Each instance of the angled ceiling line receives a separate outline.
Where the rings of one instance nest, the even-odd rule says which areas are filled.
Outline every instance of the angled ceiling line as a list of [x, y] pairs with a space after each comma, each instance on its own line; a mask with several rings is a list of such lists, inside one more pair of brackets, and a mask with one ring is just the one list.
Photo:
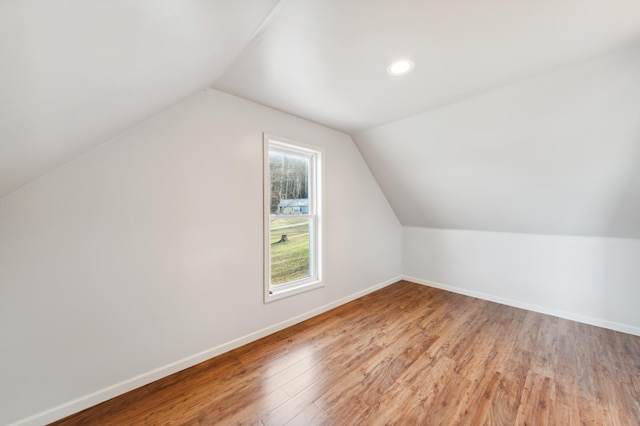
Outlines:
[[215, 89], [215, 85], [218, 80], [224, 75], [227, 70], [253, 41], [262, 33], [272, 20], [275, 15], [280, 8], [284, 0], [277, 0], [276, 4], [274, 5], [261, 22], [256, 28], [244, 44], [237, 50], [236, 54], [232, 56], [225, 67], [223, 68], [209, 85], [208, 87]]

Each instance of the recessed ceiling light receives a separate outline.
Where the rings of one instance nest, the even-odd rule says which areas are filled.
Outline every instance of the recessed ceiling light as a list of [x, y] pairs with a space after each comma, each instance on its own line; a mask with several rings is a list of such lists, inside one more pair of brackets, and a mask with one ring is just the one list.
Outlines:
[[411, 71], [414, 67], [414, 62], [409, 59], [401, 59], [391, 63], [387, 68], [388, 75], [396, 76], [405, 74]]

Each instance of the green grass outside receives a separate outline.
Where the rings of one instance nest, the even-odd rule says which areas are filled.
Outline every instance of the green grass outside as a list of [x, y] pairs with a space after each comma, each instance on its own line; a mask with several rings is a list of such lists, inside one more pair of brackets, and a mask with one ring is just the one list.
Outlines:
[[[271, 248], [271, 283], [276, 285], [307, 277], [310, 275], [309, 266], [309, 223], [307, 219], [276, 219], [271, 222], [270, 236]], [[283, 234], [288, 236], [286, 242], [278, 242]]]

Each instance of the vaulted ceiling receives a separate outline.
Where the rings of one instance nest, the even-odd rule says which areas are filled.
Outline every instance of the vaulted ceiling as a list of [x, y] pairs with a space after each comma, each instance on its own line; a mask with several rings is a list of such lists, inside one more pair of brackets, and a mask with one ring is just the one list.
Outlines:
[[76, 157], [181, 100], [214, 83], [252, 37], [255, 31], [276, 4], [276, 0], [29, 0], [0, 0], [0, 197]]
[[[640, 238], [640, 97], [640, 3], [636, 0], [436, 1], [378, 0], [2, 0], [0, 10], [0, 198], [201, 89], [212, 87], [351, 133], [403, 225], [554, 234], [598, 235]], [[411, 57], [416, 67], [409, 75], [394, 78], [386, 73], [388, 62], [401, 57]]]

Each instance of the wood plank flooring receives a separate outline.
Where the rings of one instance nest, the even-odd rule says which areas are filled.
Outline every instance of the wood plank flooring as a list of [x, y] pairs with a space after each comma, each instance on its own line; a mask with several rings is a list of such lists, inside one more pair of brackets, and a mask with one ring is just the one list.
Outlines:
[[230, 424], [269, 425], [384, 425], [389, 424], [444, 425], [640, 425], [640, 337], [625, 334], [480, 300], [402, 281], [314, 318], [59, 421], [57, 425], [95, 424], [100, 425], [225, 425]]

